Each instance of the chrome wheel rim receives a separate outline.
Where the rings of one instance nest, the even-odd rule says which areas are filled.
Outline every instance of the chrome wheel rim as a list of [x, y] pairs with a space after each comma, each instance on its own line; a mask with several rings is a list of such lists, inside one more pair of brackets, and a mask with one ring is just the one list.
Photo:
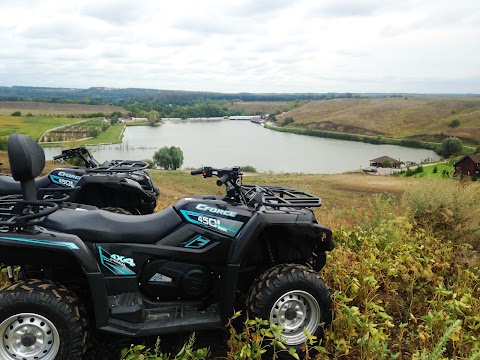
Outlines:
[[1, 338], [0, 355], [0, 359], [43, 360], [54, 360], [58, 353], [60, 344], [60, 339], [58, 331], [52, 322], [43, 316], [32, 313], [21, 313], [4, 320], [0, 325], [0, 334]]
[[321, 317], [321, 312], [320, 307], [316, 299], [310, 294], [304, 291], [295, 290], [284, 294], [276, 300], [270, 312], [270, 323], [283, 327], [282, 337], [285, 341], [287, 345], [298, 345], [303, 343], [308, 339], [303, 330], [305, 329], [311, 334], [315, 333], [319, 325]]

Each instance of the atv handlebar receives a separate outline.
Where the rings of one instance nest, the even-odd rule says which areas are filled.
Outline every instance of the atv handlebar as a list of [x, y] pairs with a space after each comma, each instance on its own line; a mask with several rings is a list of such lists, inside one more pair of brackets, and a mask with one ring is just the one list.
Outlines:
[[217, 185], [220, 186], [226, 183], [230, 178], [229, 174], [225, 173], [227, 174], [223, 174], [216, 182]]
[[242, 175], [240, 171], [240, 167], [236, 166], [237, 167], [220, 169], [209, 167], [205, 167], [202, 169], [192, 170], [190, 175], [197, 175], [202, 174], [204, 178], [216, 176], [220, 178], [215, 182], [219, 186], [226, 184], [229, 181], [234, 185], [240, 177]]
[[53, 160], [68, 160], [72, 158], [80, 158], [85, 164], [86, 168], [93, 168], [99, 166], [98, 162], [94, 159], [89, 150], [84, 147], [76, 147], [78, 148], [73, 148], [62, 150], [61, 154], [53, 157]]
[[305, 208], [320, 207], [322, 203], [321, 199], [318, 197], [300, 190], [289, 189], [277, 186], [244, 185], [241, 183], [242, 175], [239, 167], [218, 169], [209, 167], [191, 171], [192, 176], [202, 174], [204, 178], [215, 176], [219, 178], [216, 182], [217, 186], [226, 185], [226, 197], [249, 206], [264, 206], [272, 208]]

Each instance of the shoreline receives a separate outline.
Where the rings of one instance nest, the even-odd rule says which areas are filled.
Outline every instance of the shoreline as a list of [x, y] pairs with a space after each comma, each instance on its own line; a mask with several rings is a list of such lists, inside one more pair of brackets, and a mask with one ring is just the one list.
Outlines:
[[[341, 140], [360, 142], [376, 145], [393, 145], [411, 148], [423, 149], [435, 151], [435, 150], [441, 143], [428, 142], [405, 138], [401, 139], [375, 136], [362, 135], [347, 133], [334, 132], [301, 128], [289, 128], [274, 126], [276, 127], [265, 125], [264, 127], [270, 130], [295, 134], [300, 135]], [[467, 151], [476, 150], [472, 146], [463, 145], [464, 149]]]

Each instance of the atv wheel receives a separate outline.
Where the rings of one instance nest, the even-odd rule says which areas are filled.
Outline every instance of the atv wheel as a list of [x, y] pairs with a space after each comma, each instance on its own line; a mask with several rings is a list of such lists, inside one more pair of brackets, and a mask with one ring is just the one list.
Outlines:
[[59, 359], [80, 360], [84, 351], [86, 343], [86, 328], [87, 322], [85, 318], [81, 316], [83, 310], [76, 297], [63, 286], [44, 280], [29, 280], [16, 282], [0, 290], [0, 359], [49, 360]]
[[300, 351], [300, 346], [308, 340], [304, 332], [304, 328], [311, 334], [321, 338], [324, 330], [331, 322], [331, 304], [330, 291], [316, 272], [304, 266], [296, 264], [283, 264], [267, 270], [256, 282], [251, 288], [247, 297], [247, 312], [251, 318], [256, 317], [268, 320], [272, 324], [284, 327], [282, 337], [288, 346], [296, 347]]
[[112, 207], [106, 207], [101, 209], [103, 210], [114, 213], [128, 215], [132, 215], [132, 213], [127, 210], [123, 209], [124, 208]]

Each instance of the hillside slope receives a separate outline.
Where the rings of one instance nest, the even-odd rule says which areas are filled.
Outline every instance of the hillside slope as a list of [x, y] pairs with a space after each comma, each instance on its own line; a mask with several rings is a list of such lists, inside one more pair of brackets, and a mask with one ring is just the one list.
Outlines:
[[[288, 126], [366, 135], [381, 135], [398, 138], [410, 137], [427, 141], [439, 141], [448, 136], [456, 136], [470, 144], [477, 144], [480, 140], [480, 98], [421, 98], [341, 99], [312, 101], [294, 110], [282, 114], [276, 117], [280, 122], [286, 117], [291, 116], [295, 122]], [[454, 119], [460, 120], [460, 126], [451, 129], [448, 125]]]

